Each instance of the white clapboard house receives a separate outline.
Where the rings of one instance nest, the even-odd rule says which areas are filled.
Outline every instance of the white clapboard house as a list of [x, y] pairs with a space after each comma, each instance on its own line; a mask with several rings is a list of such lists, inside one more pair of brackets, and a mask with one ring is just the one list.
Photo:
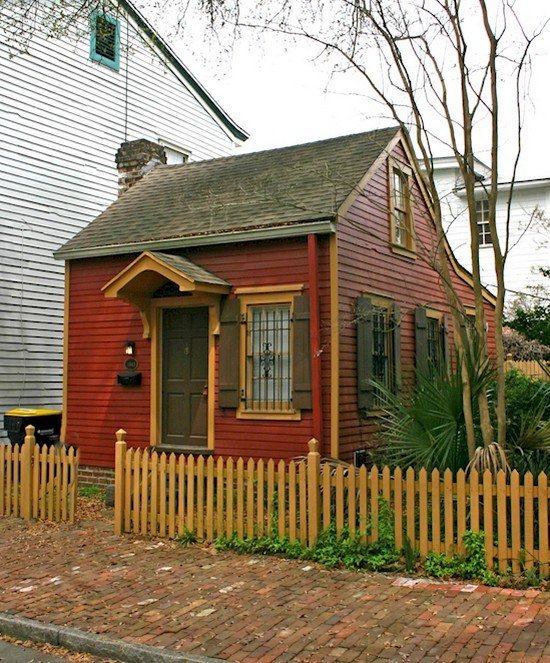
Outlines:
[[[510, 249], [505, 268], [505, 276], [508, 304], [522, 294], [536, 294], [541, 292], [548, 283], [539, 268], [550, 268], [550, 178], [516, 180], [513, 187], [510, 205], [509, 226], [509, 245]], [[434, 175], [441, 202], [447, 237], [457, 258], [461, 264], [471, 269], [470, 236], [466, 196], [457, 163], [453, 157], [434, 158]], [[483, 183], [490, 180], [490, 170], [481, 160], [476, 160], [476, 171], [479, 177], [476, 196], [477, 226], [480, 243], [480, 262], [481, 274], [484, 285], [495, 292], [496, 286], [492, 240], [488, 222], [488, 210]], [[497, 227], [500, 240], [504, 241], [508, 219], [508, 202], [510, 198], [511, 182], [501, 182], [498, 187], [497, 206]]]
[[38, 25], [26, 49], [21, 49], [23, 40], [13, 33], [17, 15], [10, 14], [40, 3], [0, 2], [0, 414], [14, 407], [61, 407], [62, 393], [64, 264], [53, 259], [53, 252], [107, 207], [117, 197], [117, 170], [114, 157], [123, 142], [145, 139], [165, 146], [168, 164], [229, 155], [248, 136], [224, 111], [129, 2], [121, 0], [109, 10], [93, 11], [82, 16], [63, 37], [49, 38]]

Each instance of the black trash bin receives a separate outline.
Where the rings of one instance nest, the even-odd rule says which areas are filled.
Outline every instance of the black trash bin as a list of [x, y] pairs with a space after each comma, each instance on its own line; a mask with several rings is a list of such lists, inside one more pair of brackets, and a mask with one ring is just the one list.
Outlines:
[[4, 427], [13, 446], [23, 444], [25, 436], [25, 428], [30, 425], [35, 426], [35, 434], [36, 442], [40, 445], [46, 444], [51, 445], [59, 443], [60, 439], [62, 412], [58, 410], [22, 408], [16, 408], [5, 413], [4, 418]]

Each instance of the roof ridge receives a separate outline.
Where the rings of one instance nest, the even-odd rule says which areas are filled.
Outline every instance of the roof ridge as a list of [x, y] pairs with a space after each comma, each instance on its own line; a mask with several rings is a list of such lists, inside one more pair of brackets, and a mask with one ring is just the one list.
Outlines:
[[164, 169], [180, 169], [216, 162], [236, 160], [257, 155], [263, 155], [269, 153], [278, 153], [287, 150], [291, 150], [319, 145], [323, 143], [329, 143], [362, 136], [373, 135], [377, 133], [388, 132], [392, 130], [396, 132], [401, 128], [395, 124], [384, 128], [354, 133], [312, 141], [273, 148], [268, 148], [251, 152], [247, 152], [208, 159], [205, 159], [179, 164], [164, 165]]

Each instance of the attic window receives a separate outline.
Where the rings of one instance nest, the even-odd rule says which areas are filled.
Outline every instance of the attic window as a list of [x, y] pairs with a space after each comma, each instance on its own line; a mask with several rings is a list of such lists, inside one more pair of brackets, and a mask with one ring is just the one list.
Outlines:
[[95, 11], [90, 14], [91, 28], [90, 51], [90, 58], [113, 69], [118, 71], [119, 67], [120, 34], [119, 21], [113, 17], [100, 11]]

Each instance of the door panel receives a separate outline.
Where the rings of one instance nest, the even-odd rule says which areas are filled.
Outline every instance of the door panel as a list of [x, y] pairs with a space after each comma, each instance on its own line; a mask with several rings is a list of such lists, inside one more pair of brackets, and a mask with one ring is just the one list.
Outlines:
[[208, 307], [186, 308], [167, 309], [163, 310], [162, 341], [162, 445], [183, 446], [207, 447], [207, 402], [206, 389], [208, 381]]

